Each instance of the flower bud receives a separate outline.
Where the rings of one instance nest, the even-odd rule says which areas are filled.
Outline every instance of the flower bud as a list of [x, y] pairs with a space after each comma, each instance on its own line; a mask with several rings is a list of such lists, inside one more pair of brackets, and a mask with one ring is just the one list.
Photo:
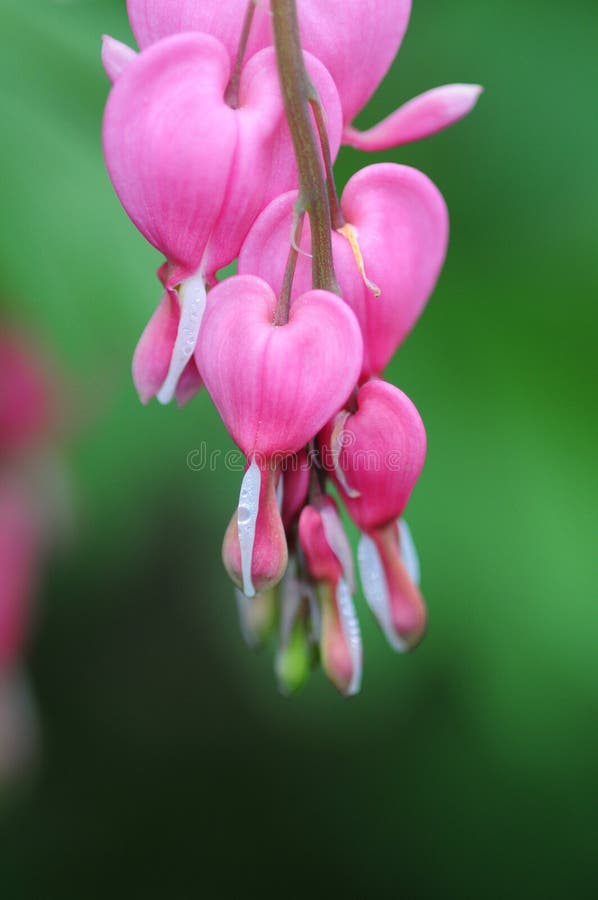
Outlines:
[[427, 616], [423, 599], [410, 571], [409, 561], [413, 559], [413, 549], [407, 533], [395, 522], [362, 535], [358, 550], [358, 563], [365, 597], [388, 641], [395, 650], [401, 652], [412, 649], [420, 642], [425, 632]]
[[277, 597], [275, 588], [257, 593], [252, 597], [248, 597], [236, 587], [235, 592], [241, 632], [246, 644], [253, 649], [261, 649], [267, 645], [273, 633], [277, 615]]
[[243, 480], [238, 509], [233, 516], [225, 534], [222, 554], [225, 567], [232, 580], [249, 598], [276, 585], [283, 576], [287, 563], [287, 544], [276, 495], [277, 472], [273, 466], [267, 465], [261, 470], [254, 459], [248, 468]]
[[362, 651], [360, 631], [351, 596], [354, 581], [350, 548], [333, 500], [325, 496], [315, 505], [306, 506], [302, 511], [299, 521], [299, 538], [310, 575], [316, 582], [317, 594], [321, 609], [321, 626], [320, 649], [323, 668], [328, 677], [343, 695], [349, 696], [358, 692], [360, 688], [362, 667]]
[[395, 521], [403, 512], [423, 466], [426, 449], [426, 437], [424, 427], [418, 412], [407, 396], [394, 386], [380, 380], [372, 380], [362, 386], [357, 395], [357, 411], [347, 417], [340, 432], [334, 421], [328, 424], [321, 434], [321, 457], [324, 466], [333, 471], [335, 462], [342, 472], [342, 478], [335, 478], [350, 516], [362, 530], [369, 531]]

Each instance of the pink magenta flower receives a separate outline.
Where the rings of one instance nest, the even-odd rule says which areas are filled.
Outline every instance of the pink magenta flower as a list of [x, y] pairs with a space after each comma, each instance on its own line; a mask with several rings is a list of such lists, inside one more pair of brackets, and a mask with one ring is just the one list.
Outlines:
[[[214, 283], [216, 271], [234, 260], [254, 218], [275, 195], [297, 185], [296, 163], [281, 98], [274, 51], [269, 47], [254, 55], [241, 73], [237, 108], [230, 106], [224, 97], [230, 74], [229, 57], [223, 45], [209, 34], [177, 34], [156, 43], [121, 66], [123, 53], [110, 44], [105, 54], [108, 70], [116, 76], [104, 117], [104, 150], [110, 178], [128, 215], [147, 240], [165, 255], [167, 262], [160, 274], [176, 308], [161, 310], [157, 316], [179, 317], [168, 373], [156, 396], [164, 403], [171, 399], [193, 353], [205, 305], [205, 283]], [[325, 108], [333, 155], [339, 148], [341, 124], [340, 102], [332, 79], [319, 61], [306, 55], [306, 63]], [[154, 380], [159, 365], [136, 366], [136, 383], [143, 399], [156, 393]], [[164, 358], [164, 343], [158, 349], [144, 347], [141, 359]], [[150, 328], [144, 343], [163, 342], [156, 329]]]
[[[377, 125], [362, 133], [349, 124], [367, 103], [386, 74], [401, 45], [408, 24], [412, 0], [299, 0], [298, 7], [302, 46], [322, 62], [334, 80], [341, 99], [344, 123], [343, 142], [362, 150], [382, 150], [430, 136], [462, 119], [475, 105], [482, 89], [479, 85], [453, 84], [432, 89], [406, 103]], [[201, 31], [217, 37], [226, 48], [232, 61], [236, 54], [247, 0], [230, 0], [226, 4], [213, 0], [128, 0], [128, 12], [132, 28], [140, 47], [145, 47], [165, 36], [184, 31]], [[267, 3], [257, 3], [246, 52], [246, 60], [258, 50], [272, 43], [271, 23]]]
[[358, 556], [364, 594], [392, 646], [399, 650], [411, 647], [422, 638], [426, 617], [423, 601], [409, 570], [413, 571], [413, 564], [407, 565], [414, 557], [410, 542], [402, 556], [397, 519], [402, 515], [424, 464], [426, 449], [426, 437], [423, 423], [414, 405], [397, 387], [374, 379], [362, 386], [357, 395], [355, 412], [342, 413], [323, 430], [320, 441], [322, 464], [337, 473], [336, 481], [350, 516], [363, 531]]
[[30, 621], [32, 593], [36, 578], [40, 544], [40, 533], [38, 517], [25, 487], [14, 477], [3, 475], [0, 480], [0, 681], [4, 671], [13, 665], [22, 652]]
[[[270, 536], [285, 534], [275, 498], [273, 471], [285, 457], [300, 452], [348, 397], [354, 386], [361, 367], [362, 341], [357, 322], [350, 310], [337, 296], [324, 291], [310, 291], [292, 302], [288, 323], [275, 325], [276, 296], [267, 284], [255, 276], [237, 276], [225, 280], [210, 292], [196, 351], [196, 359], [207, 389], [232, 437], [248, 458], [250, 464], [243, 481], [236, 523], [229, 531], [226, 546], [227, 564], [248, 597], [255, 593], [254, 576], [260, 578], [262, 590], [273, 582], [273, 577], [261, 577], [262, 565], [256, 570], [255, 548], [270, 544], [272, 555], [264, 568], [278, 576], [278, 563], [282, 558], [279, 539]], [[231, 541], [238, 551], [230, 549]]]
[[[410, 167], [387, 163], [373, 165], [361, 170], [349, 180], [341, 198], [341, 208], [347, 223], [341, 231], [332, 231], [334, 263], [343, 298], [355, 313], [360, 325], [364, 341], [362, 379], [381, 372], [414, 325], [434, 288], [445, 257], [448, 238], [448, 217], [444, 201], [438, 190], [424, 174]], [[256, 273], [269, 283], [276, 292], [281, 289], [292, 227], [295, 191], [275, 199], [258, 218], [243, 245], [239, 260], [239, 273]], [[292, 296], [305, 292], [310, 284], [311, 272], [309, 256], [312, 247], [308, 221], [304, 225]]]
[[350, 546], [341, 524], [336, 505], [330, 497], [322, 497], [318, 502], [304, 507], [299, 518], [299, 540], [307, 565], [309, 573], [315, 582], [321, 611], [321, 625], [320, 646], [322, 665], [328, 677], [342, 694], [349, 696], [358, 692], [361, 684], [362, 666], [362, 647], [359, 626], [352, 600], [352, 594], [355, 590]]

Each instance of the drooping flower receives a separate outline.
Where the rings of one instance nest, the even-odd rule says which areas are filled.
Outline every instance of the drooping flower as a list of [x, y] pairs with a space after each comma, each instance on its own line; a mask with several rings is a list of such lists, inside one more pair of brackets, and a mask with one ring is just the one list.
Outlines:
[[362, 666], [362, 646], [359, 626], [353, 604], [352, 595], [355, 590], [350, 546], [342, 527], [336, 506], [332, 498], [324, 496], [304, 507], [299, 518], [299, 539], [309, 573], [315, 582], [321, 613], [320, 653], [323, 667], [328, 677], [342, 694], [349, 696], [358, 692], [361, 684]]
[[[341, 99], [344, 125], [343, 143], [368, 151], [382, 150], [430, 136], [462, 119], [475, 105], [482, 89], [479, 85], [451, 84], [432, 89], [406, 103], [374, 127], [362, 132], [352, 126], [352, 121], [365, 106], [386, 74], [403, 41], [411, 11], [411, 0], [299, 0], [298, 7], [302, 46], [322, 62], [334, 80]], [[201, 31], [217, 37], [226, 47], [232, 61], [236, 55], [247, 0], [231, 0], [226, 4], [213, 0], [128, 0], [128, 12], [132, 28], [140, 47], [145, 47], [168, 35], [185, 31]], [[271, 23], [266, 5], [257, 2], [245, 56], [247, 60], [258, 50], [272, 43]]]
[[423, 466], [426, 450], [426, 435], [420, 416], [412, 402], [395, 386], [379, 380], [373, 380], [363, 385], [357, 394], [355, 411], [341, 414], [323, 430], [320, 439], [322, 463], [331, 471], [351, 517], [362, 531], [358, 557], [365, 597], [394, 649], [407, 649], [419, 642], [425, 629], [426, 615], [421, 595], [409, 572], [405, 552], [401, 552], [400, 534], [397, 521], [402, 515]]
[[[341, 208], [346, 222], [342, 229], [332, 232], [334, 263], [343, 298], [355, 313], [360, 325], [364, 341], [362, 379], [379, 374], [415, 324], [436, 283], [445, 256], [448, 237], [448, 218], [445, 203], [438, 190], [425, 175], [413, 168], [389, 163], [372, 165], [361, 170], [349, 180], [341, 198]], [[239, 273], [257, 273], [277, 291], [281, 288], [292, 227], [295, 193], [291, 192], [274, 200], [258, 218], [243, 245], [239, 260]], [[310, 264], [311, 240], [309, 223], [305, 221], [293, 286], [293, 297], [307, 290], [310, 283]]]
[[287, 324], [275, 324], [277, 297], [268, 285], [254, 276], [233, 276], [211, 290], [195, 356], [208, 391], [230, 434], [249, 460], [235, 522], [225, 542], [227, 566], [248, 597], [255, 592], [254, 578], [259, 578], [261, 590], [280, 580], [284, 531], [276, 499], [275, 471], [285, 457], [300, 452], [348, 397], [356, 381], [361, 365], [362, 342], [357, 321], [347, 306], [336, 295], [323, 291], [310, 291], [293, 301]]
[[[268, 47], [252, 57], [241, 73], [237, 107], [230, 106], [224, 95], [230, 76], [229, 56], [221, 43], [206, 33], [177, 34], [150, 46], [120, 70], [109, 97], [104, 118], [104, 150], [110, 178], [127, 213], [146, 239], [164, 254], [167, 261], [160, 274], [173, 306], [168, 315], [179, 320], [167, 375], [157, 395], [162, 402], [170, 400], [193, 353], [205, 305], [206, 283], [214, 283], [216, 271], [234, 260], [254, 218], [275, 195], [297, 185], [297, 169], [280, 92], [274, 51]], [[319, 61], [306, 55], [306, 63], [325, 108], [333, 154], [339, 147], [342, 113], [333, 80]], [[147, 397], [151, 378], [137, 378], [141, 395]], [[159, 349], [143, 349], [150, 357], [163, 355], [164, 341]], [[151, 328], [145, 342], [155, 337]]]

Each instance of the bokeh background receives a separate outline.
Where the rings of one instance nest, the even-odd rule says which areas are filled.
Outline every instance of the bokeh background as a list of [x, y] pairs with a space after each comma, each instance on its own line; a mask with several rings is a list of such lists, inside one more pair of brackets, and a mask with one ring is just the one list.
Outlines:
[[[361, 605], [366, 657], [363, 692], [351, 702], [342, 701], [319, 673], [292, 701], [277, 694], [270, 654], [252, 655], [239, 636], [233, 595], [220, 563], [220, 538], [236, 502], [240, 474], [190, 470], [186, 456], [204, 440], [215, 449], [233, 446], [204, 393], [183, 410], [139, 405], [130, 378], [131, 351], [158, 298], [157, 255], [132, 228], [111, 190], [100, 152], [101, 117], [108, 86], [99, 61], [101, 33], [130, 40], [123, 0], [2, 0], [0, 15], [0, 289], [5, 310], [45, 343], [72, 389], [70, 426], [64, 444], [73, 489], [75, 526], [68, 549], [49, 565], [41, 591], [42, 612], [27, 656], [42, 726], [42, 755], [35, 773], [0, 797], [0, 896], [5, 900], [183, 899], [205, 896], [319, 896], [429, 898], [596, 897], [598, 764], [598, 607], [595, 582], [595, 374], [598, 268], [596, 213], [598, 206], [598, 8], [594, 0], [415, 1], [409, 33], [391, 72], [360, 121], [368, 125], [426, 88], [452, 81], [480, 82], [487, 88], [474, 114], [451, 130], [413, 146], [373, 157], [417, 165], [439, 185], [452, 213], [449, 260], [428, 310], [388, 371], [420, 408], [429, 434], [429, 457], [407, 515], [420, 553], [431, 622], [428, 638], [413, 656], [395, 657]], [[337, 166], [340, 186], [366, 159], [347, 149]]]

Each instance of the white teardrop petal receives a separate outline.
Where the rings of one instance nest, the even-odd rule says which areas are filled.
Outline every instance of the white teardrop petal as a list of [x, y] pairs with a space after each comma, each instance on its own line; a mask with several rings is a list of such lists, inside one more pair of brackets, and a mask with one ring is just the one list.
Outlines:
[[206, 303], [206, 286], [202, 272], [199, 271], [181, 284], [179, 295], [181, 314], [176, 338], [171, 358], [169, 370], [165, 380], [157, 395], [159, 402], [166, 405], [173, 399], [179, 379], [189, 361], [194, 353]]
[[251, 601], [243, 592], [235, 587], [235, 594], [237, 605], [241, 634], [245, 642], [251, 649], [255, 649], [258, 645], [258, 641], [251, 627], [249, 619], [250, 605]]
[[336, 556], [343, 569], [343, 574], [352, 595], [355, 591], [355, 578], [352, 554], [350, 545], [341, 521], [335, 509], [327, 505], [323, 505], [320, 512], [325, 538], [330, 548]]
[[243, 586], [243, 593], [250, 598], [255, 595], [251, 574], [252, 561], [257, 519], [259, 510], [261, 479], [261, 472], [254, 458], [244, 476], [241, 486], [237, 515], [237, 525], [240, 548]]
[[383, 564], [374, 541], [367, 534], [362, 534], [358, 547], [358, 565], [365, 598], [391, 646], [398, 652], [403, 652], [407, 650], [407, 645], [396, 633], [393, 627], [390, 606], [390, 599]]
[[398, 523], [399, 530], [400, 552], [401, 558], [412, 581], [419, 587], [421, 574], [419, 558], [410, 529], [405, 520], [399, 518]]
[[343, 578], [338, 581], [336, 596], [341, 626], [350, 651], [352, 666], [352, 677], [346, 691], [346, 696], [352, 696], [359, 692], [361, 686], [363, 661], [362, 660], [362, 644], [359, 624], [349, 588]]

